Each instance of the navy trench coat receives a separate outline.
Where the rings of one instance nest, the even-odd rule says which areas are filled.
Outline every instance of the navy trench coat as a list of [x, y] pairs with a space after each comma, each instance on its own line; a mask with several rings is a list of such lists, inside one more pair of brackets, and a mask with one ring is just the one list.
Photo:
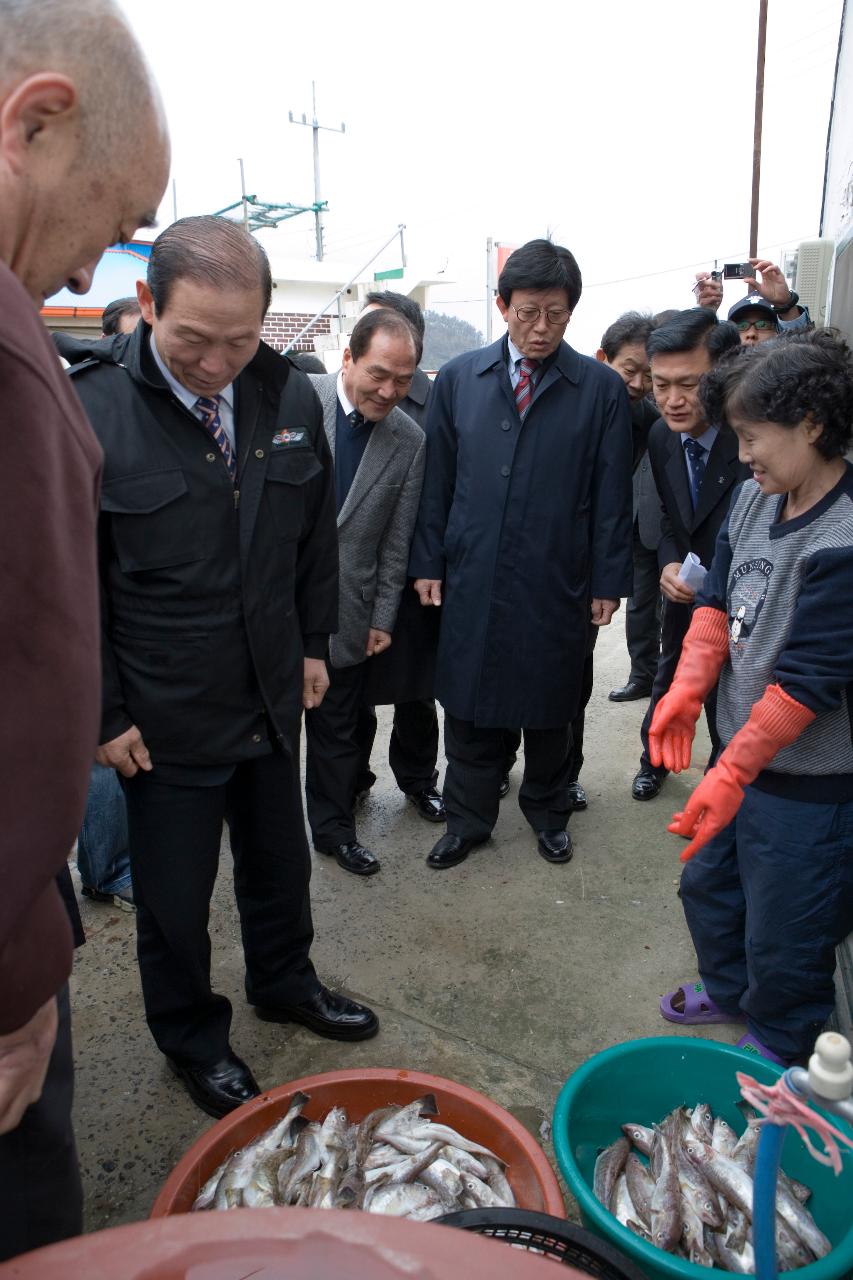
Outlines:
[[620, 377], [604, 364], [580, 355], [563, 341], [540, 381], [523, 424], [518, 416], [507, 366], [507, 339], [461, 356], [444, 365], [436, 380], [427, 421], [427, 468], [409, 569], [411, 576], [444, 580], [435, 696], [452, 715], [481, 727], [553, 728], [568, 724], [577, 713], [591, 598], [622, 598], [632, 591], [632, 440], [628, 397]]

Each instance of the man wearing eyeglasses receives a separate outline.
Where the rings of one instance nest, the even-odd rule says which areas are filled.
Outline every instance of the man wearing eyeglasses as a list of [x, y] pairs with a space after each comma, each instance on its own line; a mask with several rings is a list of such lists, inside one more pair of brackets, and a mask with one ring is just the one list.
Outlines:
[[589, 624], [606, 625], [632, 587], [631, 486], [631, 426], [628, 398], [621, 377], [604, 364], [576, 353], [562, 338], [583, 288], [578, 265], [569, 250], [537, 239], [513, 252], [498, 280], [498, 307], [509, 331], [498, 342], [448, 361], [437, 376], [427, 420], [427, 469], [409, 571], [423, 605], [443, 608], [435, 693], [445, 710], [447, 834], [437, 842], [426, 861], [436, 870], [454, 866], [489, 838], [497, 820], [507, 729], [524, 730], [525, 770], [519, 793], [519, 806], [536, 834], [539, 853], [550, 862], [567, 863], [573, 852], [566, 826], [571, 810], [572, 723], [580, 702]]

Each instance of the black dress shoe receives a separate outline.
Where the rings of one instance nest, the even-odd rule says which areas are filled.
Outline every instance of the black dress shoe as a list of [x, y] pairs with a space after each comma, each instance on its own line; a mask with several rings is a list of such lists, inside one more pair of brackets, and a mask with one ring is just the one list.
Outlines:
[[544, 830], [537, 832], [537, 843], [539, 853], [548, 861], [554, 863], [564, 863], [570, 861], [573, 855], [573, 848], [571, 838], [566, 830]]
[[339, 865], [344, 869], [356, 875], [367, 876], [379, 872], [381, 864], [371, 850], [356, 841], [352, 841], [334, 847], [330, 849], [321, 848], [315, 845], [315, 851], [330, 856], [334, 856]]
[[250, 1070], [242, 1060], [229, 1049], [226, 1057], [206, 1068], [190, 1067], [167, 1057], [168, 1065], [185, 1086], [192, 1100], [206, 1113], [216, 1118], [221, 1118], [253, 1098], [259, 1096], [261, 1091]]
[[660, 775], [648, 770], [641, 770], [633, 780], [631, 792], [632, 796], [635, 800], [644, 801], [653, 799], [658, 795], [662, 787], [665, 775]]
[[585, 810], [588, 805], [588, 799], [584, 788], [579, 782], [575, 781], [568, 784], [569, 801], [572, 811], [578, 811]]
[[442, 795], [436, 788], [430, 787], [414, 793], [407, 793], [407, 799], [413, 803], [420, 816], [430, 822], [445, 823], [447, 816]]
[[504, 774], [499, 787], [499, 798], [502, 799], [507, 795], [510, 789], [510, 779], [508, 774]]
[[255, 1008], [256, 1016], [265, 1021], [280, 1023], [294, 1022], [306, 1026], [317, 1034], [330, 1039], [352, 1041], [367, 1039], [375, 1035], [379, 1028], [378, 1018], [372, 1010], [340, 994], [321, 986], [312, 998], [300, 1004], [279, 1006], [274, 1008], [259, 1006]]
[[465, 860], [472, 849], [486, 841], [475, 840], [448, 833], [441, 838], [434, 846], [427, 858], [427, 864], [434, 869], [445, 869], [458, 864]]
[[610, 701], [619, 702], [626, 702], [650, 697], [652, 689], [651, 684], [646, 682], [629, 678], [628, 682], [624, 686], [611, 690], [608, 696]]

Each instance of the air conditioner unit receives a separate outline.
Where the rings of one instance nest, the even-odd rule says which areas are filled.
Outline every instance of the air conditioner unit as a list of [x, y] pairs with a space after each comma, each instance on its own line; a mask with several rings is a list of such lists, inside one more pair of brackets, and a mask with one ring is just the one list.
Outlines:
[[834, 252], [834, 241], [828, 238], [808, 240], [800, 243], [797, 252], [797, 267], [794, 288], [799, 295], [801, 305], [808, 307], [812, 321], [817, 326], [825, 326], [827, 322], [827, 295], [829, 278]]

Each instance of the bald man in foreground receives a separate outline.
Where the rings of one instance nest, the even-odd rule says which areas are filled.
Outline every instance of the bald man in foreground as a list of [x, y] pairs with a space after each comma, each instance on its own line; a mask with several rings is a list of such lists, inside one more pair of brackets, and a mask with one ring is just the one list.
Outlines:
[[37, 313], [46, 298], [66, 285], [79, 294], [87, 292], [98, 259], [108, 244], [129, 239], [141, 225], [152, 225], [168, 176], [168, 145], [159, 100], [138, 47], [111, 0], [0, 0], [0, 438], [4, 467], [3, 501], [0, 505], [0, 614], [0, 709], [0, 811], [3, 815], [0, 876], [0, 1261], [81, 1231], [81, 1189], [70, 1115], [73, 1084], [67, 985], [72, 959], [72, 929], [56, 883], [81, 822], [91, 762], [98, 742], [100, 662], [95, 538], [101, 451]]

